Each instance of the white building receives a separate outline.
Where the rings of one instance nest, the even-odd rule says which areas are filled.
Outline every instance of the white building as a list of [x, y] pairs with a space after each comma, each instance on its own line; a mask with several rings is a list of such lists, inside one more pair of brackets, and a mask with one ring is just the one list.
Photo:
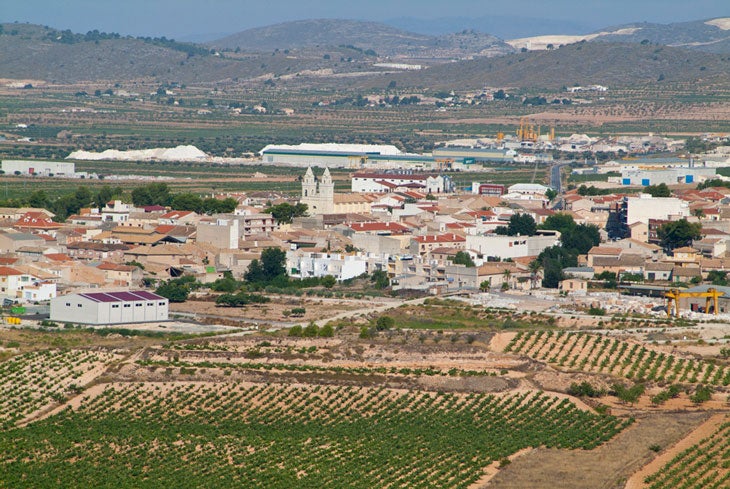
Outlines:
[[543, 197], [549, 188], [541, 184], [527, 183], [519, 183], [511, 186], [507, 189], [507, 193], [511, 195], [538, 196]]
[[164, 321], [168, 321], [168, 299], [147, 291], [130, 291], [128, 292], [105, 292], [69, 294], [51, 299], [51, 307], [50, 320], [59, 322], [79, 324], [104, 325]]
[[7, 175], [12, 175], [17, 172], [24, 175], [59, 176], [73, 177], [75, 173], [75, 164], [68, 162], [41, 161], [39, 160], [3, 160], [1, 165], [3, 173]]
[[629, 225], [640, 222], [648, 225], [649, 219], [667, 220], [668, 219], [679, 219], [690, 216], [690, 210], [688, 202], [672, 197], [653, 197], [648, 194], [640, 194], [640, 197], [627, 197], [627, 224]]
[[0, 266], [0, 296], [16, 299], [22, 299], [26, 301], [41, 301], [48, 300], [56, 296], [56, 283], [47, 283], [32, 274], [23, 272], [12, 267]]
[[517, 258], [529, 256], [537, 256], [545, 249], [555, 245], [559, 244], [559, 233], [547, 235], [523, 236], [481, 235], [476, 236], [466, 235], [466, 249], [473, 250], [486, 257], [498, 257], [502, 259], [511, 258]]
[[367, 272], [368, 268], [368, 257], [360, 255], [347, 255], [336, 253], [299, 253], [291, 251], [287, 253], [287, 268], [291, 276], [296, 278], [323, 277], [328, 275], [332, 275], [339, 281], [345, 280], [359, 276]]
[[129, 221], [129, 215], [135, 208], [131, 205], [118, 200], [107, 202], [101, 212], [103, 222], [125, 223]]
[[397, 173], [375, 173], [359, 172], [354, 174], [351, 183], [351, 188], [352, 192], [363, 193], [382, 193], [407, 190], [412, 190], [425, 193], [445, 193], [453, 191], [453, 185], [449, 176], [439, 175], [418, 174], [409, 172]]

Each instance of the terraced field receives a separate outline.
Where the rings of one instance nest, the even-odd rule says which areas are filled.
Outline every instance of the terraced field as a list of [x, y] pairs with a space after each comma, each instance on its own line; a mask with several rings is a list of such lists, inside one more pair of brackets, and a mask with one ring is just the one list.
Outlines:
[[730, 384], [730, 366], [716, 365], [712, 363], [679, 356], [652, 349], [640, 344], [591, 334], [547, 331], [519, 332], [504, 349], [504, 351], [525, 355], [536, 360], [545, 361], [560, 369], [566, 370], [608, 374], [638, 381], [676, 382], [699, 383], [726, 386]]

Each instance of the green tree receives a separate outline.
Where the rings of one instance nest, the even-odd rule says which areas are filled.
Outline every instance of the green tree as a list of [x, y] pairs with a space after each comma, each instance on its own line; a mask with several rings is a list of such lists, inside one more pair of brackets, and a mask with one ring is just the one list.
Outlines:
[[331, 289], [336, 283], [336, 278], [331, 275], [327, 275], [321, 278], [321, 285], [328, 289]]
[[314, 322], [310, 322], [303, 330], [303, 336], [306, 337], [312, 338], [318, 336], [319, 331], [319, 327]]
[[376, 331], [382, 331], [391, 329], [395, 324], [395, 322], [393, 318], [389, 316], [380, 316], [376, 322]]
[[32, 207], [39, 208], [45, 208], [48, 206], [49, 202], [48, 196], [44, 190], [37, 190], [32, 193], [28, 199], [28, 205]]
[[134, 205], [139, 207], [155, 205], [166, 206], [171, 205], [172, 197], [169, 187], [166, 183], [152, 183], [132, 189], [132, 201]]
[[303, 329], [301, 325], [296, 325], [292, 327], [289, 330], [288, 336], [293, 337], [299, 337], [303, 336]]
[[390, 285], [390, 281], [387, 272], [383, 270], [377, 270], [371, 273], [370, 280], [374, 284], [375, 288], [380, 289], [385, 289]]
[[200, 196], [192, 193], [183, 193], [175, 195], [172, 199], [171, 204], [173, 209], [183, 211], [192, 211], [198, 213], [202, 212], [203, 206], [203, 201]]
[[671, 197], [671, 191], [665, 183], [661, 183], [657, 185], [650, 185], [644, 188], [644, 192], [648, 194], [652, 195], [652, 197]]
[[681, 220], [668, 222], [660, 226], [657, 230], [657, 234], [660, 239], [660, 243], [664, 249], [670, 251], [680, 247], [690, 246], [693, 241], [701, 238], [701, 223], [691, 223], [684, 219]]
[[549, 189], [545, 192], [546, 199], [547, 198], [551, 201], [557, 197], [558, 195], [557, 191], [551, 188], [547, 188]]
[[188, 286], [177, 281], [168, 281], [159, 286], [156, 290], [157, 294], [168, 299], [171, 302], [179, 303], [187, 300], [190, 290]]
[[334, 335], [334, 329], [330, 324], [326, 324], [319, 329], [319, 331], [318, 335], [321, 337], [333, 337]]
[[307, 211], [307, 205], [302, 203], [294, 205], [287, 203], [283, 203], [270, 207], [266, 210], [275, 218], [277, 222], [285, 224], [292, 222], [293, 218], [306, 215]]
[[536, 233], [537, 227], [535, 220], [531, 215], [524, 213], [518, 213], [511, 216], [507, 229], [510, 236], [531, 236]]
[[286, 260], [286, 253], [279, 248], [271, 247], [266, 249], [262, 252], [260, 260], [253, 260], [243, 278], [248, 282], [261, 283], [269, 283], [275, 280], [279, 280], [286, 279], [286, 270], [285, 266]]
[[464, 251], [458, 251], [453, 258], [452, 263], [457, 264], [464, 265], [467, 267], [474, 267], [476, 266], [470, 255]]

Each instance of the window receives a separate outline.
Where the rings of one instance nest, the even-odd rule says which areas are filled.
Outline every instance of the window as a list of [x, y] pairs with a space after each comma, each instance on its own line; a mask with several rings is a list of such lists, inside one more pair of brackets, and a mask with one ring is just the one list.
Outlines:
[[141, 307], [144, 305], [141, 303], [136, 303], [135, 306], [137, 307]]
[[127, 308], [131, 307], [131, 304], [124, 304], [124, 307]]
[[82, 304], [77, 304], [78, 309], [79, 308], [82, 308], [83, 307]]
[[66, 306], [69, 307], [71, 306], [71, 303], [65, 303]]
[[150, 302], [146, 304], [148, 305], [146, 306], [154, 306], [154, 303]]
[[119, 305], [118, 304], [114, 304], [110, 307], [115, 308], [119, 308]]
[[165, 305], [165, 302], [160, 302], [157, 304], [161, 306]]

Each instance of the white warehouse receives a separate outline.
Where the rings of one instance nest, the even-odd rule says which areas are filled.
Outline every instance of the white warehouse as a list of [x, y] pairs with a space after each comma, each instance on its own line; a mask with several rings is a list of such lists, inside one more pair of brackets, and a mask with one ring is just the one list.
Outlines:
[[107, 325], [161, 321], [167, 321], [169, 303], [168, 299], [147, 291], [127, 291], [123, 292], [102, 292], [69, 294], [51, 299], [50, 320], [59, 322], [96, 325]]
[[72, 177], [75, 175], [75, 164], [71, 162], [62, 162], [35, 160], [3, 160], [1, 165], [3, 173], [7, 175], [12, 175], [18, 172], [23, 175], [59, 176]]

